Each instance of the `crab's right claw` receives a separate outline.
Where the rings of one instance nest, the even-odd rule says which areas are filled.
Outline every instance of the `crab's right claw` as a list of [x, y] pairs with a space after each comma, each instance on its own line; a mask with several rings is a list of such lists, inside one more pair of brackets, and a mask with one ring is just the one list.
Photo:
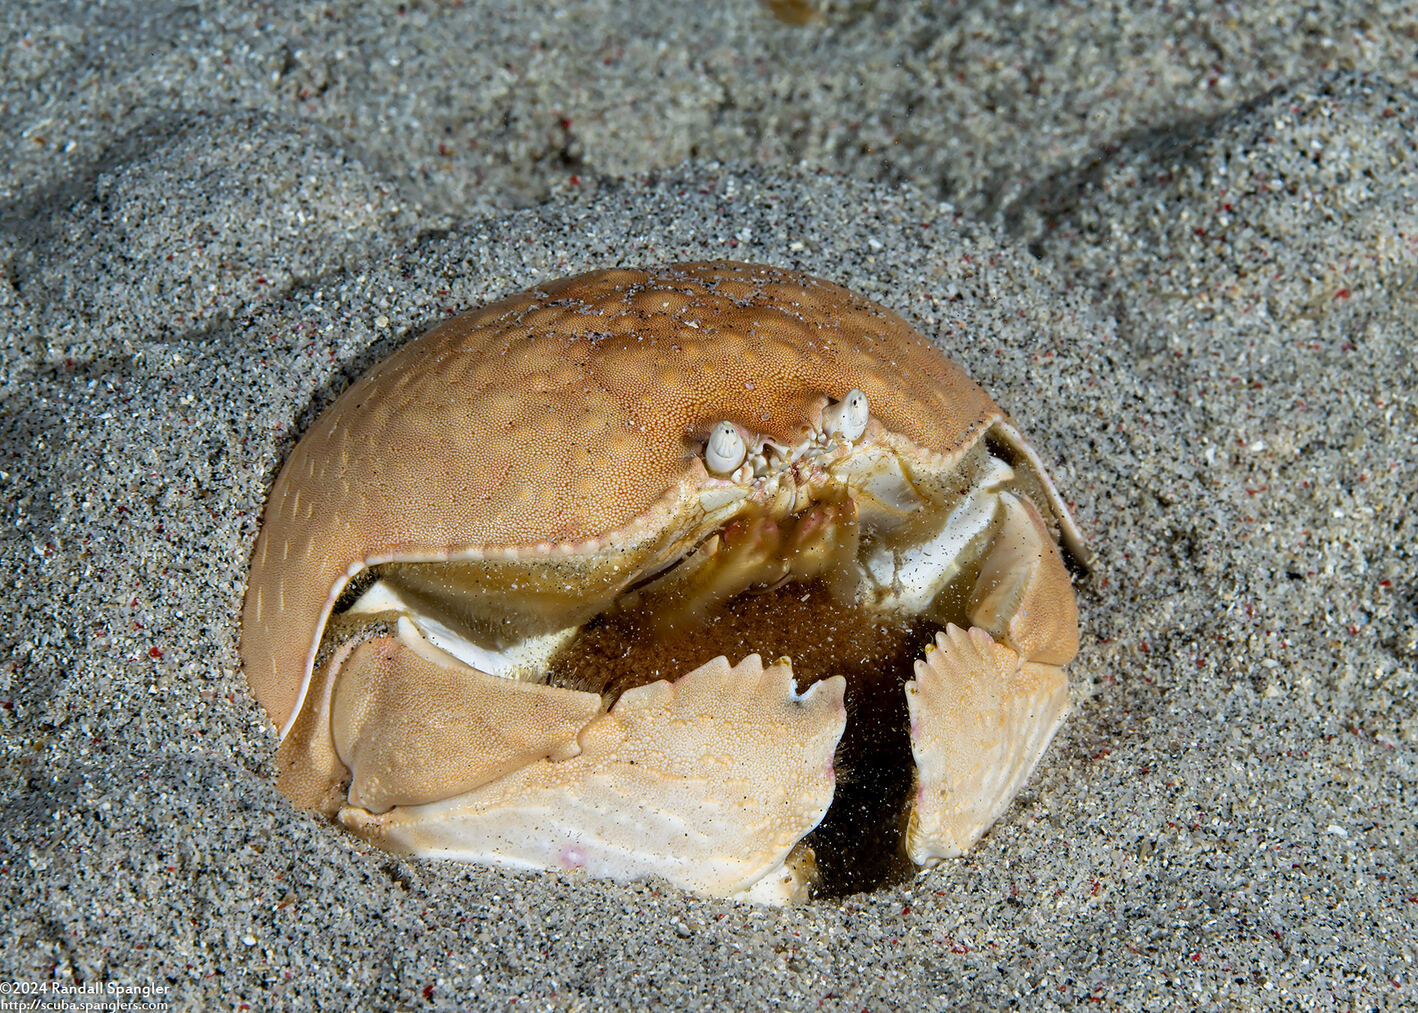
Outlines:
[[388, 849], [529, 868], [581, 869], [593, 876], [625, 880], [657, 875], [678, 886], [705, 894], [781, 904], [805, 899], [812, 859], [800, 841], [824, 817], [834, 791], [833, 753], [845, 726], [844, 679], [833, 676], [798, 695], [787, 660], [765, 668], [756, 654], [731, 667], [721, 655], [673, 683], [658, 682], [625, 691], [612, 709], [591, 721], [578, 735], [579, 753], [571, 758], [539, 760], [472, 790], [434, 803], [398, 806], [379, 816], [356, 806], [345, 806], [339, 817], [347, 827]]
[[1069, 709], [1068, 683], [1060, 667], [1026, 661], [978, 627], [965, 631], [951, 624], [916, 665], [916, 679], [906, 684], [912, 746], [916, 767], [917, 783], [907, 830], [907, 853], [918, 866], [966, 853], [999, 816], [1027, 779]]

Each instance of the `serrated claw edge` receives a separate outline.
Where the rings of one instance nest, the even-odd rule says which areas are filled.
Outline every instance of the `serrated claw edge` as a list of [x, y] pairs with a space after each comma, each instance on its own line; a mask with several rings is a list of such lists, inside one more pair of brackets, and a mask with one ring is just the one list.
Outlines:
[[717, 896], [751, 895], [754, 900], [784, 903], [800, 898], [804, 888], [787, 860], [800, 840], [822, 820], [836, 786], [832, 757], [845, 725], [844, 680], [834, 676], [798, 695], [786, 660], [765, 668], [756, 654], [733, 666], [720, 656], [672, 683], [657, 682], [626, 691], [610, 711], [595, 718], [579, 734], [581, 753], [566, 760], [539, 761], [454, 798], [431, 804], [399, 807], [379, 817], [350, 806], [340, 812], [346, 826], [384, 846], [424, 855], [487, 861], [522, 868], [574, 869], [622, 880], [659, 875], [677, 886]]
[[918, 865], [965, 853], [988, 830], [1025, 782], [1070, 708], [1067, 681], [1060, 667], [1029, 662], [979, 628], [963, 630], [953, 624], [937, 635], [935, 647], [915, 664], [916, 678], [905, 685], [916, 767], [916, 788], [907, 830], [907, 852]]

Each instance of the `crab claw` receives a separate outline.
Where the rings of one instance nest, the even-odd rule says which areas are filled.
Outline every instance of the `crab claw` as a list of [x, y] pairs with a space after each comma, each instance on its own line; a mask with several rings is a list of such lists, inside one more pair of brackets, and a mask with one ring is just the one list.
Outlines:
[[423, 640], [407, 619], [400, 621], [400, 638], [382, 637], [358, 645], [351, 654], [334, 689], [331, 710], [332, 739], [338, 755], [351, 773], [348, 802], [377, 814], [396, 806], [432, 802], [476, 788], [533, 761], [575, 755], [577, 734], [604, 709], [600, 695], [499, 678], [463, 665]]
[[965, 631], [951, 624], [915, 666], [916, 678], [906, 684], [912, 748], [918, 779], [906, 836], [907, 855], [918, 865], [958, 856], [969, 850], [1005, 809], [1026, 780], [1069, 709], [1068, 683], [1060, 667], [1026, 661], [978, 627]]
[[469, 667], [426, 641], [406, 617], [397, 623], [398, 635], [341, 644], [318, 671], [309, 703], [277, 752], [278, 788], [297, 804], [334, 816], [346, 800], [374, 812], [448, 797], [492, 780], [525, 763], [548, 757], [562, 758], [576, 753], [576, 734], [603, 710], [601, 695], [558, 689], [496, 677]]
[[397, 807], [380, 816], [350, 805], [339, 812], [344, 825], [382, 847], [423, 855], [489, 862], [512, 867], [575, 870], [620, 880], [660, 876], [677, 886], [707, 894], [783, 904], [803, 899], [812, 862], [798, 842], [823, 819], [834, 792], [833, 754], [845, 725], [844, 680], [834, 676], [797, 695], [787, 659], [765, 668], [756, 654], [732, 667], [722, 655], [672, 683], [661, 681], [625, 691], [611, 710], [590, 721], [578, 736], [579, 753], [567, 759], [542, 759], [445, 801]]

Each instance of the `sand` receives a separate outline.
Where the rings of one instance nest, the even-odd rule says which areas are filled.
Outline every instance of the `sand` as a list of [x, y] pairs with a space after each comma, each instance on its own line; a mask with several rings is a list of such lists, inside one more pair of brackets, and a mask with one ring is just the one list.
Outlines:
[[[0, 18], [0, 561], [8, 591], [0, 680], [4, 802], [0, 812], [0, 956], [9, 980], [161, 987], [170, 1009], [891, 1010], [1102, 1008], [1131, 1010], [1402, 1009], [1415, 1003], [1418, 593], [1415, 589], [1418, 179], [1411, 9], [1270, 3], [1178, 11], [1036, 3], [911, 9], [834, 0], [805, 28], [780, 24], [754, 4], [593, 3], [568, 5], [329, 5], [278, 12], [228, 4], [8, 4]], [[247, 693], [235, 646], [247, 562], [267, 490], [295, 438], [356, 374], [448, 313], [583, 268], [726, 256], [798, 267], [849, 285], [903, 313], [966, 367], [1036, 441], [1097, 554], [1079, 587], [1084, 647], [1070, 670], [1080, 703], [1022, 795], [974, 852], [899, 887], [782, 911], [707, 901], [656, 883], [624, 885], [392, 858], [290, 808], [270, 784], [275, 732]]]

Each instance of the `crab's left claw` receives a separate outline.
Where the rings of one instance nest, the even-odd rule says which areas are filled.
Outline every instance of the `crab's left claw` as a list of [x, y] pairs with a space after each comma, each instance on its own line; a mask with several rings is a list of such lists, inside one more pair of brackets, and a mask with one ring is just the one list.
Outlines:
[[906, 837], [907, 854], [917, 865], [964, 854], [999, 817], [1026, 780], [1070, 708], [1067, 681], [1060, 667], [1029, 662], [976, 626], [967, 632], [951, 624], [916, 665], [916, 679], [906, 684], [912, 746], [918, 777]]
[[1078, 650], [1078, 614], [1068, 572], [1041, 516], [1029, 501], [1002, 490], [995, 532], [968, 604], [972, 627], [967, 631], [951, 624], [916, 666], [916, 679], [905, 684], [917, 778], [906, 843], [909, 856], [917, 865], [963, 854], [986, 832], [1023, 785], [1070, 708], [1067, 681], [1062, 668]]

